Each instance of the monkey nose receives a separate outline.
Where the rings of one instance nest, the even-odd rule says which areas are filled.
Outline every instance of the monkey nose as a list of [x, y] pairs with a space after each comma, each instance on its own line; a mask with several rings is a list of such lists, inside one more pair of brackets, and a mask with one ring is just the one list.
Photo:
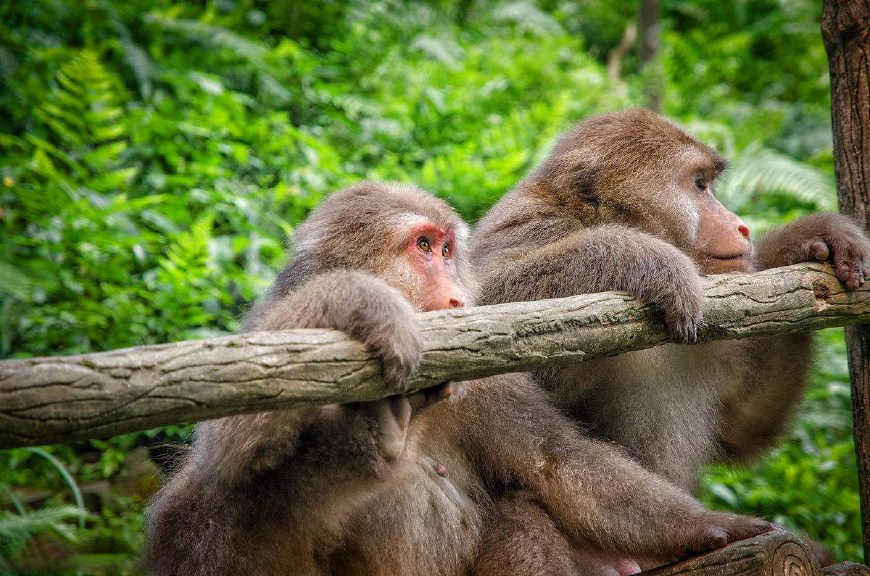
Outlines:
[[741, 223], [738, 227], [738, 230], [741, 234], [742, 235], [747, 238], [749, 237], [751, 233], [749, 228], [745, 223]]
[[451, 298], [448, 303], [448, 307], [451, 308], [463, 308], [465, 307], [465, 303], [463, 300], [456, 298]]

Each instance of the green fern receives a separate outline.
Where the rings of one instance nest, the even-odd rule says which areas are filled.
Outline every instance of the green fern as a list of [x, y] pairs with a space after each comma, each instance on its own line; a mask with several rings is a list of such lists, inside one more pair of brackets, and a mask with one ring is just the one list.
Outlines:
[[0, 568], [10, 566], [21, 553], [27, 541], [32, 537], [41, 533], [50, 532], [55, 534], [68, 541], [75, 541], [76, 537], [75, 528], [68, 522], [80, 515], [79, 509], [73, 506], [51, 507], [25, 513], [0, 512]]
[[752, 197], [765, 193], [777, 192], [790, 195], [803, 202], [812, 203], [822, 210], [836, 210], [837, 206], [836, 188], [832, 177], [823, 171], [774, 150], [755, 145], [746, 148], [731, 165], [722, 181], [718, 191], [724, 202], [739, 211]]
[[165, 30], [174, 32], [188, 39], [210, 47], [229, 51], [246, 61], [254, 69], [258, 75], [257, 81], [261, 92], [278, 103], [288, 102], [291, 98], [291, 94], [274, 75], [267, 62], [269, 54], [268, 48], [261, 44], [252, 41], [226, 28], [194, 20], [176, 19], [156, 14], [149, 14], [144, 18], [148, 22], [158, 26]]
[[127, 185], [136, 173], [136, 168], [122, 168], [122, 156], [128, 147], [127, 128], [123, 120], [122, 89], [119, 80], [107, 70], [96, 53], [89, 50], [81, 50], [60, 68], [56, 76], [56, 85], [46, 99], [36, 108], [35, 115], [49, 130], [52, 136], [50, 140], [27, 135], [26, 139], [34, 148], [32, 169], [46, 178], [54, 179], [60, 176], [55, 170], [54, 161], [60, 161], [72, 174], [75, 179], [83, 179], [87, 187], [98, 192], [113, 192]]
[[187, 38], [215, 48], [225, 49], [235, 53], [249, 62], [256, 63], [262, 60], [267, 55], [267, 48], [257, 43], [253, 42], [226, 28], [194, 20], [175, 19], [157, 14], [150, 14], [145, 17], [146, 22], [157, 25], [165, 30], [173, 31]]

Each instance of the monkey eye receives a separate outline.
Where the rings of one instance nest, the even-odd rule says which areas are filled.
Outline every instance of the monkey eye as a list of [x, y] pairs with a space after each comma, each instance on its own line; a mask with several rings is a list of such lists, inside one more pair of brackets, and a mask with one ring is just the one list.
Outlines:
[[707, 184], [704, 179], [700, 177], [696, 177], [695, 181], [695, 185], [698, 190], [701, 191], [705, 191], [707, 188]]
[[417, 247], [424, 252], [431, 252], [431, 247], [430, 243], [428, 239], [424, 237], [417, 238]]
[[442, 248], [441, 254], [443, 258], [448, 258], [450, 257], [452, 252], [449, 244], [445, 244]]

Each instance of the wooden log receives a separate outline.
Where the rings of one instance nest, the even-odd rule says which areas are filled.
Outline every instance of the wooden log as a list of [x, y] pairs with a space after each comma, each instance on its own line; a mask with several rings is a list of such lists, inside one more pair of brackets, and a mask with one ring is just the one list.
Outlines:
[[821, 573], [825, 576], [870, 576], [870, 569], [867, 565], [851, 562], [843, 562], [824, 568]]
[[[391, 394], [380, 379], [380, 364], [365, 347], [332, 330], [292, 330], [268, 333], [255, 333], [65, 357], [38, 358], [0, 362], [0, 447], [41, 444], [110, 435], [172, 424], [268, 409], [376, 399]], [[434, 312], [420, 315], [425, 354], [419, 373], [410, 383], [411, 391], [442, 382], [543, 367], [649, 347], [670, 341], [658, 310], [619, 293], [609, 292], [559, 299]], [[699, 341], [812, 330], [870, 320], [870, 286], [847, 293], [826, 264], [792, 266], [757, 273], [710, 276], [706, 281], [705, 320], [699, 331]]]
[[643, 576], [674, 576], [688, 574], [701, 574], [708, 576], [818, 576], [822, 574], [858, 576], [870, 576], [870, 569], [860, 564], [846, 563], [829, 567], [823, 571], [810, 548], [788, 532], [776, 531], [771, 533], [734, 543], [722, 549], [676, 563], [642, 572]]

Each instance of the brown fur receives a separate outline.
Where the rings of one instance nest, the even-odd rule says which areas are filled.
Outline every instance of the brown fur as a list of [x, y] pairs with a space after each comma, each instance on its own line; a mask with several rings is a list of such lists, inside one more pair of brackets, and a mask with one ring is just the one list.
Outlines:
[[[199, 424], [192, 452], [180, 471], [155, 497], [149, 514], [146, 564], [150, 574], [404, 574], [465, 575], [480, 553], [477, 574], [541, 574], [556, 566], [595, 567], [603, 573], [627, 555], [647, 557], [663, 562], [770, 530], [770, 525], [757, 519], [703, 509], [694, 498], [625, 457], [617, 447], [588, 438], [552, 406], [547, 394], [526, 376], [513, 374], [468, 382], [449, 398], [410, 417], [410, 400], [402, 396], [376, 402], [231, 417]], [[272, 294], [247, 323], [250, 329], [274, 330], [291, 327], [335, 327], [371, 345], [384, 359], [384, 376], [398, 391], [419, 361], [420, 345], [412, 306], [426, 289], [401, 272], [393, 286], [397, 262], [402, 262], [404, 222], [425, 219], [441, 227], [453, 227], [461, 241], [465, 227], [447, 205], [412, 188], [366, 183], [334, 194], [296, 231], [294, 259], [282, 273]], [[488, 533], [496, 515], [512, 507], [536, 519], [540, 526], [528, 543], [515, 539], [513, 557], [524, 559], [521, 565], [487, 555], [485, 546], [500, 539], [497, 533]], [[463, 265], [455, 268], [453, 282], [464, 288], [469, 279]], [[456, 260], [461, 264], [463, 245], [458, 242]]]
[[[726, 167], [722, 158], [675, 125], [647, 110], [629, 110], [586, 119], [563, 136], [542, 165], [493, 207], [475, 231], [471, 253], [483, 288], [479, 300], [482, 304], [539, 299], [610, 290], [628, 291], [639, 299], [660, 305], [668, 328], [680, 339], [692, 341], [701, 318], [701, 273], [760, 269], [831, 257], [836, 264], [838, 277], [852, 289], [862, 281], [870, 249], [862, 231], [846, 217], [830, 214], [806, 217], [762, 238], [751, 255], [744, 222], [723, 208], [712, 194], [714, 178]], [[762, 454], [782, 436], [807, 384], [813, 348], [809, 333], [687, 346], [672, 344], [535, 374], [535, 379], [556, 396], [557, 403], [590, 428], [592, 435], [621, 444], [646, 467], [688, 490], [694, 490], [701, 465], [717, 459], [740, 461]]]

